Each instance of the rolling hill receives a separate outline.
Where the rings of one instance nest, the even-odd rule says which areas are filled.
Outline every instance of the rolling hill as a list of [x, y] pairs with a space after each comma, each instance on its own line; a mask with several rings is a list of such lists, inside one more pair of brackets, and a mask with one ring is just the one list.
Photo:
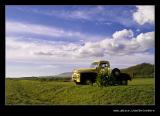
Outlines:
[[67, 72], [63, 73], [60, 74], [54, 76], [56, 77], [61, 77], [66, 78], [71, 77], [72, 73], [73, 72]]
[[133, 66], [123, 69], [121, 69], [122, 72], [130, 74], [131, 76], [138, 77], [153, 77], [154, 75], [154, 65], [147, 63], [143, 63], [141, 64], [140, 64]]

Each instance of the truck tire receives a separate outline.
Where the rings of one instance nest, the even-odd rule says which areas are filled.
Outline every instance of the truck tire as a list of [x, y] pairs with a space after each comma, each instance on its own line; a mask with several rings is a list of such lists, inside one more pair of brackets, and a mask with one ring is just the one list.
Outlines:
[[91, 80], [87, 79], [86, 82], [87, 85], [93, 85], [93, 82]]
[[128, 85], [128, 80], [122, 80], [121, 83], [121, 85]]
[[119, 69], [118, 68], [114, 68], [111, 73], [112, 76], [120, 76], [121, 73]]

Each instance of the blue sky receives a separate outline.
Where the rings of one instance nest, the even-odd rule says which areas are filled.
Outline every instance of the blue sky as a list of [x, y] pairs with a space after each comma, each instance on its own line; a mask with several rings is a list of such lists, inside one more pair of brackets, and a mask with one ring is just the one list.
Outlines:
[[89, 65], [92, 61], [101, 59], [110, 60], [112, 68], [116, 67], [120, 68], [124, 68], [136, 64], [146, 62], [154, 64], [154, 30], [155, 26], [154, 21], [154, 6], [146, 6], [124, 5], [54, 5], [7, 5], [6, 8], [6, 76], [9, 77], [32, 76], [49, 75], [59, 74], [59, 73], [71, 71], [75, 68], [84, 67], [89, 67]]

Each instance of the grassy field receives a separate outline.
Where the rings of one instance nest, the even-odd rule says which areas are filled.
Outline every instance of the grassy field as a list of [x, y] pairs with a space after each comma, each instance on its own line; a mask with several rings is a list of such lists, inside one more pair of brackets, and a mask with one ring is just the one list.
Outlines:
[[85, 85], [80, 85], [76, 86], [73, 82], [62, 82], [50, 81], [28, 80], [14, 80], [6, 79], [6, 93], [5, 98], [6, 98], [5, 102], [7, 105], [10, 104], [17, 104], [24, 105], [22, 104], [43, 105], [77, 105], [75, 104], [82, 105], [86, 105], [84, 104], [91, 105], [150, 105], [154, 104], [154, 98], [155, 94], [154, 85], [154, 78], [138, 78], [131, 81], [129, 81], [129, 86], [112, 86], [100, 88], [94, 85], [95, 86]]

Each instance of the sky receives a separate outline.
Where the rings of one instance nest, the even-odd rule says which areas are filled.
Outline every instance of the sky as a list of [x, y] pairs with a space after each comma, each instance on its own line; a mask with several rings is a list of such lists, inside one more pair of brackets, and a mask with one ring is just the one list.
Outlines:
[[111, 63], [111, 68], [123, 68], [142, 63], [149, 63], [154, 64], [155, 50], [155, 43], [154, 45], [155, 37], [155, 19], [154, 6], [150, 5], [149, 6], [143, 5], [144, 6], [134, 5], [6, 5], [5, 28], [6, 26], [6, 77], [40, 76], [56, 75], [65, 72], [70, 72], [77, 68], [88, 68], [92, 62], [96, 60], [107, 60]]

